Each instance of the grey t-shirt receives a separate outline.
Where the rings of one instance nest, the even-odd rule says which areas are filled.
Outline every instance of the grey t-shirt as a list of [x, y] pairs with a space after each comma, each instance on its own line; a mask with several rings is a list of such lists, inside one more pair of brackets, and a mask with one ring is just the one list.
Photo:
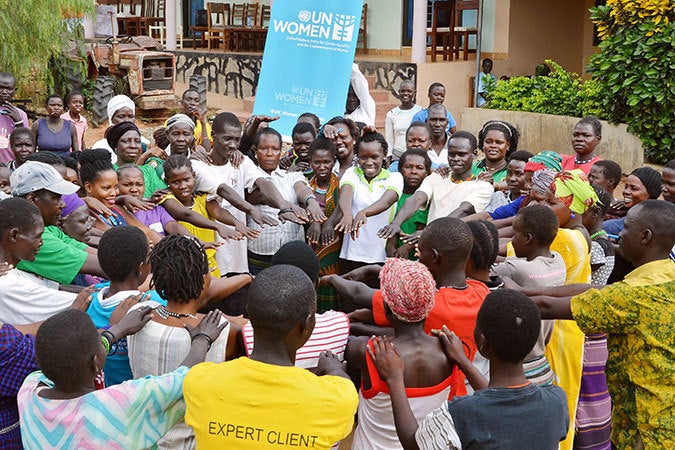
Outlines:
[[542, 450], [557, 450], [560, 441], [566, 437], [569, 423], [566, 395], [558, 386], [541, 387], [531, 383], [523, 387], [515, 388], [488, 388], [477, 392], [472, 396], [456, 397], [428, 415], [420, 426], [416, 434], [416, 440], [421, 450], [433, 449], [438, 450], [460, 449], [471, 450], [485, 449], [518, 450], [534, 448]]

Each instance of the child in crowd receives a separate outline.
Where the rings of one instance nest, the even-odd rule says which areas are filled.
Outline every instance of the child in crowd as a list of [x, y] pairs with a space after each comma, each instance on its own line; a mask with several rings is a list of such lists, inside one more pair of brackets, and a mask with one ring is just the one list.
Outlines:
[[85, 312], [74, 310], [64, 311], [47, 320], [40, 328], [36, 337], [36, 355], [40, 369], [26, 378], [18, 395], [21, 428], [24, 447], [29, 450], [60, 449], [86, 444], [91, 446], [125, 448], [149, 448], [155, 446], [164, 434], [184, 416], [184, 408], [182, 388], [184, 379], [190, 367], [204, 360], [208, 345], [218, 337], [223, 327], [219, 325], [220, 315], [215, 312], [209, 313], [196, 328], [188, 328], [192, 341], [190, 351], [177, 370], [159, 377], [149, 377], [98, 390], [94, 390], [94, 383], [110, 349], [120, 339], [139, 330], [152, 317], [151, 308], [145, 307], [126, 315], [119, 323], [100, 334]]
[[[175, 235], [164, 238], [153, 248], [149, 258], [153, 286], [162, 298], [161, 302], [147, 302], [154, 311], [152, 319], [139, 332], [128, 338], [129, 360], [134, 379], [160, 375], [177, 369], [190, 350], [190, 336], [185, 331], [186, 326], [197, 326], [205, 315], [197, 312], [206, 300], [211, 283], [207, 257], [201, 244], [193, 238]], [[217, 339], [210, 343], [205, 360], [217, 363], [242, 355], [244, 351], [239, 347], [238, 337], [241, 331], [239, 327], [229, 323], [223, 318], [220, 323], [224, 328]], [[184, 448], [194, 448], [194, 434], [182, 420], [160, 440], [159, 447]], [[240, 275], [227, 280], [232, 284], [232, 292], [251, 281], [248, 275]], [[134, 305], [131, 310], [142, 306]]]
[[[316, 253], [320, 264], [320, 276], [339, 273], [339, 257], [342, 236], [334, 231], [335, 220], [339, 218], [338, 198], [339, 192], [339, 177], [331, 172], [336, 162], [336, 146], [331, 140], [321, 137], [314, 139], [309, 148], [310, 160], [313, 176], [308, 183], [325, 215], [328, 219], [322, 224], [316, 221], [311, 222], [307, 230], [307, 240]], [[317, 311], [322, 312], [332, 309], [337, 309], [337, 299], [334, 289], [330, 286], [318, 286], [317, 293]]]
[[608, 191], [598, 184], [591, 184], [598, 197], [599, 201], [582, 215], [582, 220], [585, 227], [590, 235], [591, 241], [591, 283], [598, 285], [606, 285], [607, 281], [613, 270], [615, 259], [615, 253], [614, 248], [611, 242], [608, 238], [607, 232], [602, 229], [603, 219], [609, 208], [612, 198]]
[[387, 158], [390, 163], [399, 160], [401, 156], [406, 150], [406, 145], [405, 134], [411, 123], [414, 115], [423, 109], [415, 103], [415, 98], [416, 90], [414, 81], [405, 78], [400, 84], [398, 90], [398, 97], [400, 101], [400, 105], [388, 111], [386, 115], [385, 130], [385, 135], [388, 145], [389, 151]]
[[491, 221], [485, 220], [471, 220], [466, 222], [473, 236], [473, 244], [470, 257], [466, 266], [466, 273], [467, 277], [480, 281], [484, 284], [492, 291], [504, 287], [504, 281], [497, 275], [492, 272], [492, 267], [495, 263], [498, 256], [499, 248], [499, 242], [498, 231], [496, 227]]
[[[413, 195], [420, 186], [425, 178], [431, 173], [431, 160], [428, 155], [427, 151], [420, 149], [410, 149], [400, 155], [399, 164], [399, 170], [403, 178], [403, 191], [397, 202], [396, 209], [397, 213], [408, 198]], [[393, 237], [387, 240], [387, 255], [390, 256], [407, 259], [415, 259], [414, 252], [414, 244], [404, 243], [400, 237]], [[412, 217], [402, 223], [401, 230], [404, 235], [410, 235], [418, 231], [423, 229], [427, 222], [428, 216], [428, 207], [415, 212]]]
[[0, 199], [5, 198], [11, 196], [11, 192], [10, 177], [11, 173], [9, 168], [5, 166], [0, 166]]
[[312, 176], [311, 159], [309, 147], [316, 137], [316, 129], [311, 123], [303, 122], [299, 122], [293, 127], [291, 135], [292, 143], [292, 147], [288, 155], [280, 159], [279, 165], [282, 169], [286, 169], [290, 172], [303, 172], [308, 179]]
[[[425, 329], [428, 333], [445, 325], [458, 335], [465, 347], [466, 356], [473, 361], [476, 353], [476, 345], [473, 334], [473, 329], [477, 312], [489, 290], [483, 282], [467, 278], [465, 270], [472, 250], [473, 237], [469, 228], [464, 222], [456, 218], [444, 217], [429, 223], [422, 232], [417, 246], [419, 261], [427, 267], [435, 278], [437, 290], [434, 305], [425, 322]], [[350, 302], [357, 308], [369, 308], [372, 312], [368, 320], [381, 327], [391, 326], [385, 316], [385, 307], [381, 291], [370, 288], [362, 282], [378, 275], [381, 270], [380, 265], [369, 265], [356, 270], [342, 277], [333, 275], [323, 279], [322, 283], [328, 283], [335, 287], [343, 302]], [[462, 373], [452, 383], [451, 395], [466, 395], [465, 377]], [[374, 330], [371, 328], [367, 335], [373, 335], [377, 331], [382, 335], [382, 330]]]
[[[189, 236], [193, 236], [186, 228], [175, 220], [165, 209], [162, 205], [155, 205], [150, 209], [138, 209], [133, 213], [135, 217], [149, 228], [162, 236], [169, 234], [179, 234]], [[117, 171], [118, 181], [118, 190], [120, 195], [128, 195], [142, 202], [145, 188], [143, 173], [136, 165], [126, 164], [119, 167]]]
[[[261, 271], [249, 288], [247, 310], [254, 331], [255, 347], [249, 358], [243, 357], [219, 364], [205, 363], [191, 370], [187, 376], [183, 388], [187, 407], [185, 421], [194, 431], [198, 448], [224, 448], [257, 449], [280, 445], [295, 445], [327, 450], [351, 432], [358, 399], [357, 394], [342, 365], [331, 352], [323, 352], [316, 374], [294, 366], [296, 352], [308, 339], [314, 327], [316, 304], [316, 297], [313, 284], [301, 269], [287, 265], [276, 265]], [[214, 424], [240, 424], [248, 433], [223, 432], [213, 433]]]
[[387, 142], [380, 133], [366, 133], [357, 144], [359, 167], [349, 168], [340, 181], [339, 208], [343, 217], [334, 229], [345, 234], [340, 255], [340, 269], [343, 274], [353, 269], [366, 264], [384, 262], [386, 258], [385, 240], [377, 236], [378, 230], [387, 225], [394, 212], [394, 206], [400, 195], [403, 187], [403, 180], [401, 174], [388, 172], [382, 165], [387, 152]]
[[492, 196], [490, 202], [484, 211], [490, 214], [491, 219], [500, 219], [500, 216], [494, 217], [494, 211], [498, 208], [513, 202], [518, 202], [519, 207], [527, 193], [525, 170], [525, 165], [533, 155], [529, 152], [523, 150], [519, 150], [510, 154], [506, 168], [506, 174], [504, 179], [507, 189], [500, 190], [496, 190]]
[[[74, 91], [67, 94], [65, 100], [67, 111], [62, 114], [61, 118], [71, 122], [76, 130], [77, 136], [77, 140], [80, 150], [87, 148], [84, 139], [84, 134], [88, 128], [87, 119], [81, 114], [84, 109], [84, 96], [79, 91]], [[75, 151], [75, 148], [70, 150]]]
[[588, 176], [589, 182], [601, 186], [610, 194], [611, 202], [608, 206], [609, 210], [605, 219], [622, 217], [626, 214], [622, 209], [623, 204], [614, 196], [614, 192], [617, 186], [621, 183], [622, 177], [622, 170], [617, 162], [610, 160], [601, 160], [593, 164]]
[[578, 169], [588, 175], [595, 162], [601, 159], [595, 153], [596, 146], [600, 144], [602, 137], [602, 123], [594, 116], [586, 116], [577, 123], [573, 131], [571, 144], [572, 144], [575, 155], [562, 155], [562, 169], [568, 171]]
[[[524, 295], [512, 290], [503, 289], [491, 293], [486, 297], [478, 313], [474, 332], [480, 352], [490, 360], [490, 381], [487, 389], [479, 390], [471, 396], [454, 398], [431, 413], [418, 425], [406, 395], [405, 380], [408, 370], [396, 347], [382, 338], [376, 338], [372, 349], [368, 350], [381, 378], [386, 381], [390, 392], [398, 437], [404, 449], [427, 449], [468, 448], [475, 446], [481, 448], [531, 448], [534, 442], [538, 449], [558, 450], [559, 442], [565, 437], [569, 420], [564, 392], [556, 386], [539, 386], [526, 379], [522, 361], [531, 350], [540, 332], [540, 314], [533, 302]], [[443, 343], [457, 338], [445, 328], [441, 337]], [[532, 426], [533, 418], [537, 419], [537, 426]]]
[[14, 158], [13, 160], [8, 162], [7, 166], [12, 173], [25, 162], [29, 156], [35, 152], [35, 137], [33, 132], [29, 128], [19, 127], [14, 130], [11, 134], [9, 140]]
[[[102, 329], [109, 326], [111, 315], [117, 306], [130, 296], [140, 295], [139, 286], [144, 283], [149, 274], [150, 270], [147, 260], [149, 245], [144, 235], [139, 229], [129, 226], [112, 227], [102, 235], [98, 250], [99, 263], [110, 283], [98, 285], [92, 296], [92, 300], [87, 312], [96, 327]], [[104, 372], [106, 387], [118, 384], [133, 378], [128, 358], [127, 341], [120, 337], [115, 348], [115, 352], [107, 357], [102, 368]], [[155, 293], [151, 293], [156, 300], [163, 302]]]
[[[194, 175], [190, 160], [183, 155], [171, 155], [164, 164], [164, 171], [171, 194], [164, 197], [160, 200], [160, 204], [193, 235], [205, 243], [216, 243], [216, 233], [226, 240], [254, 239], [260, 234], [235, 218], [215, 200], [207, 200], [207, 194], [194, 192]], [[220, 278], [221, 274], [214, 255], [216, 251], [213, 246], [206, 250], [213, 276]], [[230, 225], [235, 228], [230, 228], [224, 224]]]
[[[433, 276], [422, 263], [393, 258], [388, 259], [379, 275], [387, 318], [394, 328], [394, 338], [390, 342], [399, 352], [406, 366], [404, 381], [415, 419], [420, 421], [447, 400], [453, 378], [458, 370], [457, 366], [448, 363], [440, 340], [425, 333], [424, 321], [433, 307], [436, 288]], [[371, 338], [363, 336], [350, 340], [347, 350], [347, 360], [350, 367], [361, 369], [361, 387], [359, 393], [358, 425], [354, 434], [352, 450], [392, 450], [401, 447], [397, 437], [389, 391], [385, 381], [380, 378], [367, 349], [372, 347]], [[465, 356], [462, 361], [467, 364], [462, 368], [470, 373], [473, 365]]]
[[[513, 224], [513, 234], [512, 243], [515, 255], [494, 267], [494, 272], [502, 278], [507, 277], [524, 287], [537, 286], [560, 286], [565, 283], [566, 275], [566, 269], [565, 262], [559, 253], [551, 251], [551, 245], [555, 238], [558, 231], [558, 220], [553, 210], [548, 206], [534, 204], [521, 209], [518, 213]], [[541, 386], [553, 384], [554, 375], [544, 353], [545, 348], [550, 339], [554, 326], [554, 321], [543, 321], [540, 334], [533, 348], [524, 359], [523, 365], [527, 379]]]

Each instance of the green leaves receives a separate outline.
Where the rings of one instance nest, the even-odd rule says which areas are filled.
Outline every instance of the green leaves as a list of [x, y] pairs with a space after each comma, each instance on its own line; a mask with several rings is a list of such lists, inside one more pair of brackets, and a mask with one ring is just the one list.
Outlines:
[[604, 117], [613, 122], [622, 122], [628, 124], [628, 130], [641, 138], [646, 157], [655, 163], [664, 163], [675, 157], [675, 149], [673, 145], [675, 133], [675, 121], [672, 116], [675, 109], [675, 67], [673, 56], [675, 49], [675, 24], [672, 17], [669, 21], [660, 21], [659, 25], [648, 19], [639, 23], [624, 23], [615, 27], [614, 34], [608, 35], [599, 45], [601, 52], [591, 57], [588, 69], [603, 91], [609, 93], [601, 102]]

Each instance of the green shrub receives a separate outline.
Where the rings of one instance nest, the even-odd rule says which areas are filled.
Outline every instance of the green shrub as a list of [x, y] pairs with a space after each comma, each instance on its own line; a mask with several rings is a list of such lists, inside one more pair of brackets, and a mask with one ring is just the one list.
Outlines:
[[558, 64], [550, 60], [545, 61], [551, 69], [549, 76], [521, 77], [514, 77], [509, 80], [500, 82], [492, 90], [488, 91], [488, 102], [486, 106], [493, 109], [522, 111], [579, 117], [590, 114], [603, 116], [599, 98], [601, 93], [599, 88], [595, 82], [589, 81], [584, 82], [577, 74], [568, 72]]

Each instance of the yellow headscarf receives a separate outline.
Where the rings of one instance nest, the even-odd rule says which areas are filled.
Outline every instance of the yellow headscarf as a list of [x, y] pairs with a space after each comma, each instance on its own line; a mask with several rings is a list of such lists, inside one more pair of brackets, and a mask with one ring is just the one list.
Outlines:
[[557, 174], [551, 187], [554, 194], [574, 213], [583, 214], [588, 208], [600, 202], [595, 191], [590, 184], [586, 176], [582, 171], [578, 170], [564, 171]]

